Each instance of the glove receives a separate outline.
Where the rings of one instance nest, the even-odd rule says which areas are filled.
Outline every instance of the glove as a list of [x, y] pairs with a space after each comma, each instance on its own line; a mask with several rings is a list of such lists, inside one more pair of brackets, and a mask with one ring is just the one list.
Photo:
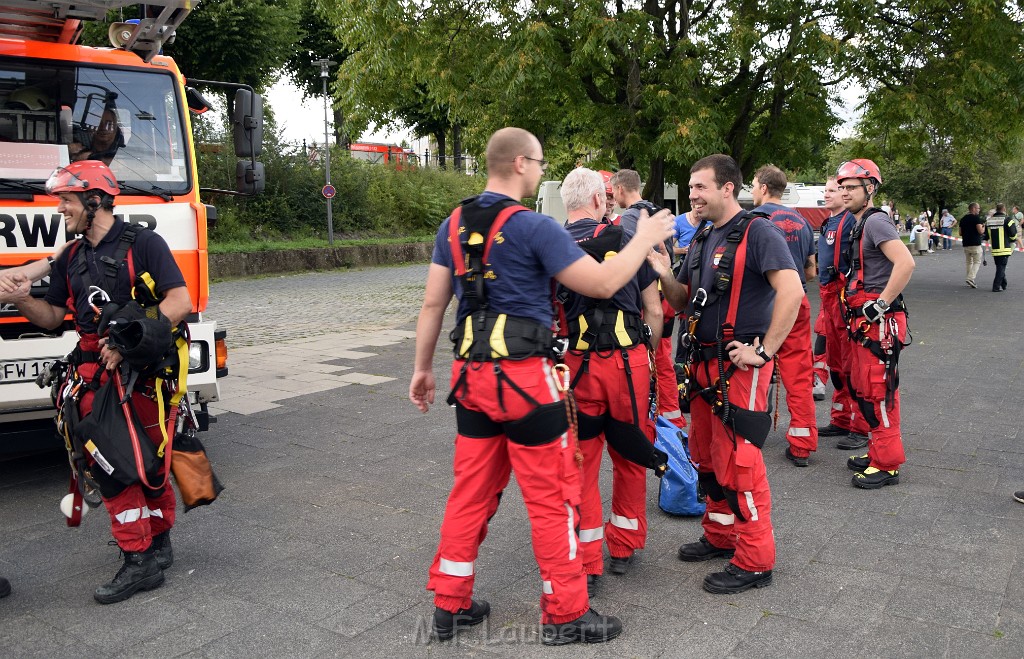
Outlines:
[[862, 306], [862, 312], [865, 319], [871, 323], [880, 323], [883, 318], [888, 306], [881, 304], [876, 300], [872, 300], [864, 303]]

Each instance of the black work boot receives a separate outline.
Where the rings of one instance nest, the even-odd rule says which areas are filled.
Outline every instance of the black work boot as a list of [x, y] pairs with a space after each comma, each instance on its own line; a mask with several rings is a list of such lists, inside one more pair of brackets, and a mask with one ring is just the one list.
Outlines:
[[751, 572], [743, 569], [730, 562], [723, 571], [710, 574], [704, 578], [703, 587], [705, 591], [717, 594], [735, 594], [743, 592], [751, 588], [761, 588], [772, 584], [772, 571]]
[[634, 557], [634, 553], [624, 557], [618, 557], [610, 556], [609, 563], [609, 572], [618, 575], [625, 575], [628, 571]]
[[847, 461], [848, 468], [856, 472], [862, 472], [870, 466], [870, 459], [868, 454], [858, 456], [851, 456]]
[[563, 645], [576, 642], [593, 643], [605, 642], [616, 638], [622, 631], [622, 623], [617, 617], [600, 615], [592, 608], [575, 620], [560, 624], [546, 624], [542, 626], [542, 644], [547, 645]]
[[713, 545], [702, 535], [698, 541], [682, 545], [678, 551], [678, 556], [680, 560], [687, 562], [697, 562], [704, 561], [720, 557], [725, 558], [732, 558], [735, 552], [733, 548], [720, 548]]
[[870, 466], [862, 472], [854, 475], [852, 481], [856, 487], [864, 489], [878, 489], [888, 485], [894, 485], [899, 483], [899, 470], [885, 471]]
[[170, 529], [152, 537], [151, 547], [153, 550], [158, 564], [163, 571], [169, 568], [173, 565], [173, 550], [170, 539]]
[[809, 464], [809, 456], [797, 456], [792, 452], [791, 448], [787, 447], [785, 451], [785, 457], [792, 462], [795, 466], [800, 467], [807, 467]]
[[124, 563], [111, 582], [96, 589], [93, 596], [100, 604], [110, 604], [128, 599], [139, 590], [150, 590], [158, 587], [164, 583], [164, 575], [158, 564], [152, 546], [144, 552], [124, 552]]
[[10, 582], [6, 578], [0, 577], [0, 599], [7, 596], [11, 594], [11, 589]]
[[465, 608], [453, 613], [439, 608], [435, 608], [433, 627], [436, 637], [440, 640], [447, 640], [452, 638], [459, 629], [480, 624], [486, 619], [490, 611], [489, 603], [483, 600], [472, 600], [470, 608]]
[[826, 426], [817, 428], [819, 437], [845, 436], [849, 434], [850, 430], [849, 429], [841, 428], [831, 423]]
[[868, 445], [869, 439], [868, 435], [854, 432], [850, 432], [846, 437], [838, 441], [836, 445], [837, 448], [843, 450], [855, 450], [867, 447]]

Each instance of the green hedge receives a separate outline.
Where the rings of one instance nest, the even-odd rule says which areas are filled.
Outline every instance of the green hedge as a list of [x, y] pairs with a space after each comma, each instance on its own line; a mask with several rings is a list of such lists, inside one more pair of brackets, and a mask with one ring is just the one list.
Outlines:
[[[335, 239], [390, 237], [420, 237], [434, 233], [441, 222], [461, 199], [477, 193], [484, 188], [484, 178], [435, 169], [395, 167], [352, 159], [344, 149], [332, 149], [331, 165], [332, 183], [338, 191], [332, 203]], [[326, 179], [323, 163], [311, 164], [302, 147], [283, 142], [270, 131], [266, 131], [261, 160], [266, 167], [266, 190], [261, 196], [248, 198], [219, 194], [204, 195], [204, 202], [216, 204], [220, 218], [210, 233], [210, 243], [318, 239], [327, 238], [326, 201], [320, 193]], [[221, 132], [213, 133], [200, 125], [196, 125], [200, 182], [203, 187], [234, 189], [235, 158], [230, 144]]]

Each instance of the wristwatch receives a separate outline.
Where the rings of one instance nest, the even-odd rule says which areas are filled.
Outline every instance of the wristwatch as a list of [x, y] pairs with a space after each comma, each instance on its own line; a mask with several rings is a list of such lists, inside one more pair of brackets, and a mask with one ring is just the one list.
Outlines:
[[880, 298], [878, 298], [875, 302], [878, 307], [884, 311], [888, 309], [889, 305], [884, 299]]
[[764, 363], [759, 366], [755, 366], [756, 368], [760, 368], [769, 363], [772, 359], [765, 350], [763, 345], [758, 345], [755, 349], [755, 354], [759, 357], [763, 359]]

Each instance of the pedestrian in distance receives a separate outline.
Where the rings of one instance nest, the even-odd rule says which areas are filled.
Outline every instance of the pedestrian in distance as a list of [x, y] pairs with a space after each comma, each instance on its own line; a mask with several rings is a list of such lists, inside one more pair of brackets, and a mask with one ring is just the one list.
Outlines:
[[943, 250], [950, 251], [953, 249], [953, 243], [952, 236], [953, 228], [956, 223], [955, 219], [947, 209], [943, 209], [940, 221], [940, 228], [943, 239]]
[[975, 280], [983, 260], [982, 238], [984, 234], [985, 225], [980, 216], [980, 205], [973, 201], [968, 208], [968, 212], [959, 221], [959, 233], [963, 244], [966, 262], [966, 285], [972, 288], [977, 288]]
[[872, 160], [854, 159], [839, 166], [836, 177], [845, 208], [856, 218], [847, 259], [851, 266], [844, 282], [845, 315], [848, 321], [851, 350], [849, 381], [853, 398], [871, 429], [867, 455], [850, 456], [847, 465], [856, 472], [852, 480], [855, 486], [866, 489], [875, 489], [899, 483], [900, 469], [905, 460], [900, 427], [899, 377], [898, 360], [907, 337], [906, 310], [902, 294], [915, 267], [915, 261], [886, 214], [872, 207], [872, 200], [882, 183], [881, 172]]
[[1001, 292], [1006, 290], [1007, 286], [1006, 271], [1008, 262], [1020, 235], [1020, 227], [1014, 216], [1006, 216], [1004, 203], [998, 203], [994, 214], [986, 220], [985, 237], [989, 242], [990, 249], [995, 267], [995, 274], [992, 286], [992, 292]]
[[[50, 283], [45, 299], [32, 298], [25, 285], [14, 302], [24, 317], [42, 328], [58, 328], [70, 308], [80, 339], [70, 358], [69, 384], [58, 399], [59, 415], [72, 406], [84, 425], [108, 383], [118, 383], [117, 395], [130, 406], [130, 413], [144, 429], [135, 450], [157, 457], [173, 435], [177, 402], [168, 402], [184, 391], [171, 391], [169, 382], [157, 379], [151, 368], [162, 362], [175, 341], [173, 331], [194, 308], [186, 284], [165, 241], [151, 230], [128, 225], [112, 213], [120, 189], [112, 171], [100, 161], [84, 160], [56, 170], [45, 185], [48, 193], [59, 198], [58, 212], [63, 214], [67, 234], [82, 236], [57, 257], [46, 260]], [[112, 580], [96, 589], [94, 598], [103, 605], [123, 600], [142, 590], [157, 588], [164, 582], [164, 571], [174, 563], [169, 533], [174, 524], [176, 501], [163, 458], [155, 459], [146, 474], [118, 468], [111, 459], [116, 439], [101, 427], [89, 442], [104, 443], [86, 456], [87, 466], [74, 482], [94, 482], [110, 517], [112, 533], [125, 562]], [[135, 300], [145, 298], [139, 286], [145, 286], [154, 303], [141, 318], [135, 315], [132, 321], [143, 338], [136, 346], [118, 338], [113, 329], [128, 326], [129, 312], [144, 311]], [[66, 419], [74, 431], [75, 416]], [[102, 325], [109, 321], [109, 334]]]
[[577, 439], [570, 431], [561, 389], [569, 385], [552, 363], [552, 280], [591, 298], [609, 299], [635, 276], [653, 246], [672, 236], [672, 215], [667, 212], [639, 219], [635, 236], [615, 257], [599, 264], [586, 254], [556, 221], [520, 206], [520, 199], [535, 194], [547, 163], [537, 137], [519, 128], [503, 128], [491, 136], [486, 148], [488, 179], [484, 193], [467, 200], [440, 225], [427, 278], [424, 301], [417, 324], [415, 366], [408, 397], [422, 412], [427, 412], [437, 393], [432, 359], [452, 294], [458, 298], [457, 325], [451, 335], [455, 350], [449, 403], [456, 408], [454, 479], [441, 526], [439, 547], [429, 571], [428, 589], [434, 592], [433, 632], [440, 639], [451, 638], [461, 628], [482, 623], [490, 613], [490, 604], [473, 596], [477, 553], [512, 471], [516, 473], [529, 517], [534, 554], [540, 570], [541, 641], [550, 645], [611, 640], [622, 631], [621, 620], [598, 614], [590, 606], [577, 529], [581, 494]]
[[677, 277], [671, 272], [669, 255], [661, 251], [651, 259], [660, 274], [663, 291], [673, 308], [686, 308], [688, 315], [688, 358], [684, 366], [689, 382], [686, 392], [691, 401], [690, 449], [708, 505], [702, 523], [704, 534], [695, 542], [682, 545], [677, 554], [682, 561], [703, 561], [723, 557], [732, 559], [723, 570], [706, 575], [703, 589], [716, 594], [733, 594], [770, 585], [775, 561], [775, 544], [771, 518], [771, 494], [761, 450], [770, 428], [770, 417], [767, 411], [775, 356], [791, 330], [804, 296], [799, 274], [783, 235], [768, 219], [745, 212], [736, 200], [743, 181], [738, 164], [729, 156], [719, 154], [703, 158], [691, 167], [689, 183], [690, 206], [709, 223], [695, 238]]
[[785, 173], [775, 165], [765, 165], [758, 169], [753, 178], [752, 189], [755, 213], [764, 213], [783, 234], [797, 268], [804, 291], [797, 316], [792, 328], [777, 353], [777, 365], [782, 383], [786, 390], [786, 402], [790, 415], [790, 423], [786, 433], [787, 447], [785, 457], [798, 467], [807, 467], [810, 454], [817, 450], [818, 440], [815, 403], [813, 398], [814, 372], [811, 344], [811, 319], [810, 306], [806, 293], [806, 282], [817, 276], [816, 251], [813, 229], [798, 212], [780, 204], [787, 185]]

